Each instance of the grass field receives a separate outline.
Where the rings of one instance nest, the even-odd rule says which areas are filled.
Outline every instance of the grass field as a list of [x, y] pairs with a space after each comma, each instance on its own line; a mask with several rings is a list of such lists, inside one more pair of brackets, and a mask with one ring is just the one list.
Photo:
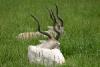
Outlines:
[[45, 8], [55, 8], [54, 4], [56, 3], [58, 5], [59, 9], [59, 14], [63, 19], [64, 23], [65, 33], [61, 38], [60, 40], [61, 44], [61, 50], [66, 60], [66, 64], [65, 64], [60, 67], [100, 67], [100, 0], [0, 0], [0, 67], [39, 67], [39, 65], [33, 64], [29, 64], [27, 57], [27, 47], [31, 44], [39, 44], [38, 39], [42, 39], [44, 38], [40, 38], [24, 41], [19, 41], [15, 38], [16, 36], [17, 35], [22, 32], [32, 31], [36, 31], [36, 26], [35, 22], [30, 16], [30, 14], [33, 14], [38, 17], [38, 18], [41, 22], [41, 26], [43, 30], [46, 30], [48, 25], [52, 25], [51, 20], [48, 15], [49, 15], [47, 9]]

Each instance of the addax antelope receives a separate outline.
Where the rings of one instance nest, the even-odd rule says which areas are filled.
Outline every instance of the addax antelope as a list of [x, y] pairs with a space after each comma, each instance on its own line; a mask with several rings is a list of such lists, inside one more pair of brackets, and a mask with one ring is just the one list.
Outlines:
[[[36, 18], [35, 16], [32, 16], [35, 20], [37, 23], [38, 27], [38, 31], [42, 34], [47, 36], [48, 38], [48, 40], [46, 40], [40, 44], [39, 44], [36, 46], [30, 45], [28, 48], [28, 54], [29, 62], [32, 63], [32, 62], [37, 63], [45, 64], [46, 65], [50, 65], [55, 63], [56, 64], [61, 64], [65, 63], [65, 59], [59, 48], [60, 43], [58, 42], [60, 41], [58, 41], [60, 37], [60, 32], [55, 28], [57, 28], [56, 25], [53, 25], [53, 28], [56, 33], [56, 36], [54, 37], [49, 34], [49, 33], [41, 31], [39, 22]], [[55, 16], [51, 17], [54, 19], [53, 22], [55, 19], [54, 18], [56, 17]]]
[[[53, 21], [53, 25], [55, 25], [58, 32], [59, 31], [61, 34], [62, 35], [64, 31], [63, 23], [63, 21], [58, 15], [58, 8], [56, 4], [56, 13], [55, 15], [52, 9], [48, 9], [48, 10], [50, 17]], [[46, 37], [46, 36], [37, 31], [38, 32], [27, 32], [21, 33], [17, 36], [15, 37], [18, 39], [26, 40], [34, 38], [39, 37], [41, 36]], [[52, 35], [52, 36], [56, 36], [56, 32], [54, 31], [53, 26], [48, 26], [48, 31], [44, 31], [46, 32]], [[54, 18], [54, 16], [55, 16], [55, 17]]]

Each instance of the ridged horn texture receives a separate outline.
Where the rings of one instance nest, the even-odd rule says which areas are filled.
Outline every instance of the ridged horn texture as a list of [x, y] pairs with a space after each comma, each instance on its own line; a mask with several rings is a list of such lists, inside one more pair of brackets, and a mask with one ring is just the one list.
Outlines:
[[48, 36], [49, 39], [51, 39], [51, 37], [48, 33], [41, 31], [39, 22], [37, 18], [33, 15], [31, 15], [32, 19], [33, 17], [34, 19], [37, 23], [38, 27], [37, 30], [42, 34]]
[[60, 21], [56, 21], [61, 24], [62, 28], [63, 26], [63, 21], [58, 15], [58, 7], [55, 3], [56, 9], [56, 15], [57, 19], [55, 19]]
[[[48, 9], [50, 17], [52, 20], [54, 24], [53, 25], [54, 30], [57, 34], [55, 38], [57, 41], [60, 37], [60, 33], [57, 29], [59, 29], [59, 27], [63, 27], [63, 21], [58, 15], [58, 9], [57, 5], [55, 5], [56, 7], [56, 15], [54, 15], [54, 13], [52, 9], [50, 9], [52, 10]], [[60, 24], [60, 25], [59, 26], [59, 24]], [[58, 28], [56, 28], [56, 27], [57, 27]]]

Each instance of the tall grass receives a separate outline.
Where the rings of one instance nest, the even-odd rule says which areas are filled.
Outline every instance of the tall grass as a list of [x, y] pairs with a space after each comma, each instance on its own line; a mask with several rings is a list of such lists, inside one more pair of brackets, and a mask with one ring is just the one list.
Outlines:
[[27, 47], [32, 44], [34, 45], [39, 43], [38, 40], [38, 39], [42, 39], [41, 38], [24, 41], [19, 41], [15, 38], [19, 33], [24, 32], [32, 31], [36, 31], [36, 25], [33, 20], [30, 16], [30, 14], [32, 14], [36, 15], [41, 22], [41, 26], [43, 30], [46, 30], [48, 25], [52, 25], [52, 24], [47, 12], [46, 7], [53, 8], [55, 3], [58, 5], [59, 9], [59, 15], [63, 18], [64, 22], [64, 24], [65, 34], [60, 38], [61, 45], [60, 45], [62, 53], [63, 53], [66, 60], [66, 63], [61, 67], [100, 67], [100, 1], [98, 0], [0, 0], [0, 67], [37, 67], [40, 65], [34, 64], [29, 64], [27, 56]]

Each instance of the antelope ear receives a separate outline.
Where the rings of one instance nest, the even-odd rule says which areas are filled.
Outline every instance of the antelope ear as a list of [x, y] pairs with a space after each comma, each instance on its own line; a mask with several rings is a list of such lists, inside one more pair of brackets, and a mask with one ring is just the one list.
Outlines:
[[46, 42], [46, 40], [39, 40], [40, 43], [42, 43]]
[[53, 29], [53, 26], [48, 26], [48, 29]]
[[60, 45], [60, 42], [58, 42], [58, 45]]

